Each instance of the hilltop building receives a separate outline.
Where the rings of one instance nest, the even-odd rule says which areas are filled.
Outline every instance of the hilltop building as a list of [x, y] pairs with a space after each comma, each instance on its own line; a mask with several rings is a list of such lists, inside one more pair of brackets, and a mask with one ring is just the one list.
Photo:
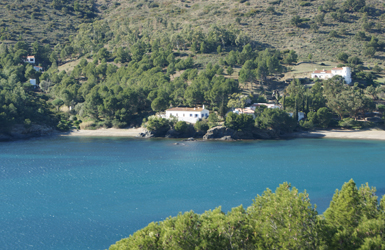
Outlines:
[[44, 71], [42, 70], [44, 69], [40, 66], [34, 66], [33, 69], [34, 67], [35, 71], [40, 72]]
[[351, 84], [352, 81], [351, 76], [351, 71], [350, 67], [343, 67], [341, 68], [334, 68], [330, 70], [316, 70], [311, 74], [311, 78], [328, 79], [333, 77], [334, 76], [338, 75], [343, 77], [347, 84]]
[[28, 56], [22, 60], [25, 62], [29, 62], [27, 63], [35, 64], [35, 56]]
[[191, 123], [195, 123], [201, 119], [204, 118], [208, 118], [209, 114], [209, 110], [205, 109], [204, 104], [202, 108], [177, 107], [168, 109], [165, 111], [165, 115], [161, 116], [161, 117], [169, 119], [175, 117], [179, 120], [177, 121], [183, 121]]
[[29, 79], [30, 84], [34, 86], [35, 87], [37, 87], [37, 84], [36, 79]]

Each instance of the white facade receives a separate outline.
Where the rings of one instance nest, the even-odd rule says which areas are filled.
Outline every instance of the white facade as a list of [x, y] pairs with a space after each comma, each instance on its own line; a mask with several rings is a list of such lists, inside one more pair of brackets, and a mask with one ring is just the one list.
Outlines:
[[29, 62], [27, 63], [35, 64], [35, 56], [27, 56], [24, 60], [24, 62]]
[[33, 69], [34, 67], [35, 71], [39, 72], [43, 71], [43, 68], [39, 66], [34, 66]]
[[275, 108], [281, 109], [281, 105], [278, 105], [274, 103], [253, 103], [255, 104], [251, 105], [251, 107], [254, 111], [256, 108], [256, 107], [263, 106], [267, 106], [265, 107], [270, 108], [277, 109]]
[[[299, 121], [305, 118], [305, 114], [302, 112], [298, 112], [298, 121]], [[289, 116], [292, 117], [293, 117], [293, 112], [288, 112]]]
[[331, 70], [316, 70], [311, 74], [311, 78], [328, 79], [333, 77], [334, 76], [338, 75], [343, 77], [347, 84], [351, 84], [352, 81], [351, 76], [351, 71], [350, 67], [343, 67], [341, 68], [334, 68]]
[[34, 86], [38, 86], [36, 84], [36, 79], [29, 79], [30, 84]]
[[165, 118], [169, 119], [174, 117], [178, 119], [178, 121], [183, 121], [191, 123], [195, 123], [201, 119], [206, 118], [208, 118], [209, 114], [209, 111], [203, 107], [201, 108], [191, 108], [179, 107], [171, 108], [166, 110]]

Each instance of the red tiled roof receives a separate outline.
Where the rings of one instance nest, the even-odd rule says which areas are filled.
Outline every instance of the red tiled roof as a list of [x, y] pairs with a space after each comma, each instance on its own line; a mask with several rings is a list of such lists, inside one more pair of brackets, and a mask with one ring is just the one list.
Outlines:
[[343, 68], [334, 68], [331, 70], [343, 70]]
[[326, 73], [331, 74], [331, 70], [326, 70], [328, 71], [322, 70], [316, 70], [312, 73], [323, 73], [328, 74]]
[[196, 108], [180, 107], [176, 107], [168, 109], [165, 111], [184, 111], [188, 112], [186, 111], [191, 112], [200, 112], [204, 110], [203, 108]]
[[35, 56], [27, 56], [27, 58], [35, 58]]

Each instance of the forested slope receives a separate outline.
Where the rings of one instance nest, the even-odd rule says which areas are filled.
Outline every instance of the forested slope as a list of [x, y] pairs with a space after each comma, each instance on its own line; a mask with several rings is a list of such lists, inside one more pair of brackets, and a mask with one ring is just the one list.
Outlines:
[[[363, 127], [354, 121], [363, 118], [373, 110], [383, 111], [384, 88], [377, 80], [382, 70], [382, 55], [385, 44], [382, 37], [383, 6], [376, 2], [368, 0], [286, 1], [218, 1], [117, 1], [113, 2], [101, 1], [46, 1], [47, 16], [63, 11], [61, 16], [69, 22], [73, 21], [74, 29], [68, 29], [73, 35], [62, 29], [51, 29], [66, 38], [50, 41], [51, 45], [41, 41], [32, 42], [28, 32], [19, 38], [7, 41], [1, 47], [1, 74], [5, 80], [0, 83], [0, 88], [4, 93], [1, 100], [6, 100], [4, 91], [20, 86], [31, 94], [39, 97], [55, 116], [58, 128], [69, 129], [73, 125], [79, 128], [96, 129], [102, 127], [115, 127], [138, 126], [150, 116], [171, 106], [185, 106], [194, 107], [204, 105], [223, 119], [229, 108], [244, 107], [247, 100], [251, 102], [264, 102], [268, 100], [282, 104], [285, 110], [296, 114], [300, 111], [304, 112], [307, 120], [298, 125], [306, 129], [332, 126]], [[336, 78], [324, 84], [292, 79], [289, 87], [284, 75], [301, 60], [311, 60], [315, 66], [319, 60], [333, 60], [335, 65], [352, 67], [354, 86], [345, 86], [342, 78]], [[22, 1], [6, 5], [9, 10], [6, 14], [15, 13], [19, 15], [38, 3]], [[8, 111], [11, 101], [2, 101], [2, 107], [8, 124], [12, 117], [19, 122], [28, 118]], [[38, 64], [44, 67], [44, 72], [34, 72], [32, 65], [22, 62], [26, 55], [34, 55]], [[27, 83], [29, 79], [36, 79], [39, 88], [31, 89]], [[76, 63], [65, 71], [61, 69], [69, 62]], [[36, 24], [44, 24], [46, 20], [40, 16]], [[350, 120], [340, 123], [332, 116]], [[266, 129], [274, 127], [273, 122], [266, 122]], [[52, 34], [44, 31], [35, 30], [41, 35]], [[233, 121], [249, 119], [230, 117]], [[260, 126], [258, 120], [247, 122]], [[256, 115], [269, 114], [258, 111]]]

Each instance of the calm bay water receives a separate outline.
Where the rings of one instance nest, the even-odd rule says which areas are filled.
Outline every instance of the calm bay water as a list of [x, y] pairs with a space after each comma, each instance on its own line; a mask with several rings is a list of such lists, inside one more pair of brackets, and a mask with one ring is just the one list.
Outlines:
[[221, 206], [225, 212], [238, 205], [249, 206], [257, 194], [262, 194], [266, 188], [275, 189], [280, 183], [289, 182], [301, 191], [306, 189], [320, 214], [327, 208], [335, 190], [352, 177], [358, 185], [368, 182], [377, 188], [377, 196], [385, 194], [385, 171], [384, 162], [385, 142], [356, 140], [304, 139], [282, 141], [212, 142], [183, 142], [184, 145], [175, 145], [176, 140], [146, 140], [110, 138], [57, 137], [0, 143], [0, 249], [24, 249], [106, 249], [110, 245], [152, 222], [162, 220], [179, 212], [193, 210], [198, 213]]

